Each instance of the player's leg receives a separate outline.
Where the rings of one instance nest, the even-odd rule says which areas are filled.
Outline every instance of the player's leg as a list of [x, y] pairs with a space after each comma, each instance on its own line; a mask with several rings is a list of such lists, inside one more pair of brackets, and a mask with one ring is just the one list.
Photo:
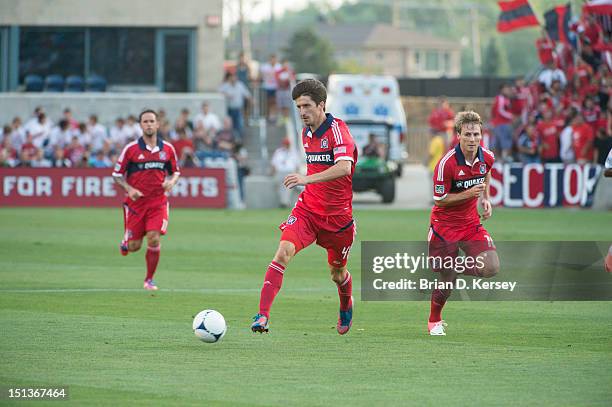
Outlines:
[[146, 263], [146, 275], [143, 287], [148, 290], [157, 290], [158, 288], [153, 279], [155, 273], [159, 262], [161, 248], [160, 243], [161, 235], [159, 231], [148, 231], [146, 236], [147, 238], [147, 249], [145, 257]]
[[315, 237], [310, 221], [308, 219], [308, 214], [294, 209], [286, 222], [280, 224], [280, 229], [283, 231], [279, 245], [271, 263], [268, 265], [260, 295], [259, 311], [253, 318], [254, 322], [251, 326], [252, 332], [268, 332], [270, 312], [272, 304], [282, 285], [283, 278], [285, 269], [291, 260], [300, 250], [309, 245], [314, 241]]
[[486, 278], [494, 277], [499, 271], [500, 267], [500, 263], [493, 240], [485, 228], [481, 225], [477, 225], [467, 234], [463, 237], [460, 246], [468, 256], [473, 258], [475, 263], [474, 267], [465, 270], [462, 274]]
[[[450, 239], [454, 239], [450, 229], [436, 225], [436, 227], [431, 226], [428, 236], [429, 250], [429, 256], [436, 258], [443, 259], [449, 256], [455, 258], [458, 254], [458, 244]], [[452, 292], [451, 288], [436, 288], [432, 290], [430, 302], [430, 313], [428, 321], [428, 330], [430, 335], [437, 336], [446, 335], [445, 330], [446, 325], [442, 318], [442, 311]], [[438, 273], [438, 280], [444, 283], [454, 283], [456, 279], [457, 274], [454, 269], [444, 269], [442, 266], [443, 262], [436, 262], [435, 259], [431, 265], [434, 272]]]
[[349, 218], [348, 223], [346, 220], [338, 222], [340, 226], [332, 232], [324, 230], [319, 232], [317, 236], [317, 244], [327, 250], [328, 256], [328, 262], [331, 274], [331, 279], [335, 282], [337, 286], [340, 305], [339, 314], [337, 325], [337, 330], [340, 335], [346, 334], [350, 329], [352, 325], [353, 309], [352, 284], [352, 277], [346, 266], [356, 232], [356, 228], [353, 220]]
[[147, 249], [145, 257], [146, 263], [146, 274], [143, 287], [148, 290], [157, 290], [158, 288], [153, 279], [160, 259], [161, 243], [160, 245], [161, 235], [165, 234], [167, 229], [169, 216], [169, 206], [167, 202], [163, 204], [155, 205], [147, 210], [146, 215], [145, 227], [147, 240]]
[[124, 235], [120, 247], [120, 251], [123, 256], [125, 256], [130, 252], [137, 252], [141, 247], [144, 234], [144, 213], [140, 210], [135, 210], [126, 204], [123, 205]]

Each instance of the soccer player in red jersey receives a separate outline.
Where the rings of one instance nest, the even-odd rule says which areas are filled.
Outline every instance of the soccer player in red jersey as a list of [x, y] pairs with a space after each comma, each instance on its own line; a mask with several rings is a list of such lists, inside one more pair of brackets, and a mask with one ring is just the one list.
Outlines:
[[[492, 214], [492, 206], [489, 200], [489, 191], [490, 171], [494, 162], [494, 154], [479, 145], [482, 135], [482, 122], [480, 117], [475, 111], [459, 112], [455, 119], [455, 130], [460, 143], [439, 160], [434, 172], [434, 206], [431, 213], [430, 226], [428, 237], [429, 247], [429, 256], [445, 258], [449, 256], [456, 258], [460, 247], [468, 256], [481, 260], [474, 262], [474, 267], [464, 269], [463, 274], [487, 278], [496, 275], [499, 269], [499, 261], [493, 241], [481, 222], [477, 207], [479, 198], [482, 198], [483, 215], [481, 219], [489, 219]], [[452, 289], [434, 289], [431, 298], [431, 309], [428, 325], [429, 335], [445, 335], [445, 323], [441, 317], [441, 312], [451, 293]], [[458, 271], [451, 269], [437, 268], [434, 262], [433, 270], [440, 273], [440, 277], [443, 282], [455, 282]]]
[[175, 149], [171, 144], [162, 140], [158, 135], [159, 123], [157, 113], [152, 110], [145, 110], [138, 116], [143, 135], [137, 140], [126, 145], [118, 159], [112, 174], [116, 183], [126, 191], [126, 197], [123, 205], [125, 230], [123, 240], [120, 246], [121, 254], [125, 256], [130, 252], [138, 251], [142, 244], [143, 236], [147, 236], [146, 267], [146, 276], [144, 282], [144, 288], [148, 290], [158, 290], [153, 280], [160, 256], [160, 236], [165, 234], [168, 226], [169, 205], [167, 199], [167, 195], [175, 185], [180, 176]]
[[340, 300], [340, 308], [337, 330], [340, 335], [346, 334], [351, 327], [353, 310], [352, 287], [352, 278], [346, 266], [349, 252], [353, 242], [356, 229], [352, 214], [352, 178], [357, 158], [357, 151], [348, 128], [343, 121], [325, 113], [326, 89], [319, 80], [307, 79], [297, 84], [292, 91], [292, 96], [305, 126], [302, 132], [302, 139], [307, 161], [307, 175], [289, 174], [284, 180], [285, 187], [306, 186], [287, 220], [280, 225], [282, 233], [277, 251], [266, 272], [260, 298], [259, 311], [255, 316], [251, 328], [253, 332], [268, 332], [269, 314], [272, 303], [281, 286], [285, 269], [292, 258], [301, 250], [315, 242], [327, 251], [332, 280], [336, 283]]

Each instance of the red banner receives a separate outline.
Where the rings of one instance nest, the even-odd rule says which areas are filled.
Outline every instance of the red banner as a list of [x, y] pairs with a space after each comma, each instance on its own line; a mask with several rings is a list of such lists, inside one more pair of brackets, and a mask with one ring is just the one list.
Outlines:
[[[93, 168], [73, 169], [45, 168], [16, 168], [10, 169], [0, 168], [0, 206], [61, 207], [115, 207], [120, 205], [125, 196], [124, 191], [116, 185], [111, 175], [112, 169], [97, 169]], [[226, 186], [224, 169], [199, 169], [181, 169], [181, 177], [171, 192], [169, 200], [172, 207], [206, 208], [226, 208]]]

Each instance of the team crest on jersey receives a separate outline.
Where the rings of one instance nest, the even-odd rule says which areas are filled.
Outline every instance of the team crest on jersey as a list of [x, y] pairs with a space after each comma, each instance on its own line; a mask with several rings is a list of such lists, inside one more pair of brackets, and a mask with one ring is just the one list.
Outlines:
[[486, 172], [486, 164], [481, 164], [479, 170], [481, 174], [485, 174]]
[[294, 224], [297, 220], [298, 219], [294, 216], [292, 215], [291, 214], [288, 218], [286, 223], [289, 225], [290, 225]]
[[167, 155], [165, 151], [161, 151], [159, 154], [159, 158], [162, 160], [166, 160], [167, 159]]
[[435, 188], [435, 192], [439, 194], [443, 194], [444, 192], [444, 185], [436, 185]]
[[321, 149], [328, 149], [328, 140], [327, 138], [323, 138], [321, 141]]

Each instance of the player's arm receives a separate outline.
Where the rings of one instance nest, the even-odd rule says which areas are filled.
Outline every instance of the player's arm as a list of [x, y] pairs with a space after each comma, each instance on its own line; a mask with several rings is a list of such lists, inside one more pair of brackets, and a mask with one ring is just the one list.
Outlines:
[[171, 191], [176, 184], [180, 176], [180, 169], [178, 163], [178, 159], [176, 151], [172, 145], [168, 143], [164, 143], [171, 147], [171, 154], [169, 154], [169, 161], [167, 164], [167, 170], [170, 175], [171, 176], [162, 183], [162, 187], [166, 193], [167, 192]]
[[485, 186], [482, 197], [482, 201], [481, 201], [483, 209], [483, 214], [482, 212], [481, 216], [484, 221], [492, 216], [492, 205], [490, 201], [490, 182], [491, 174], [492, 173], [488, 172], [485, 178], [484, 186]]
[[162, 185], [164, 191], [169, 192], [176, 184], [180, 176], [180, 173], [176, 172], [174, 172], [171, 176], [164, 181]]
[[310, 184], [331, 181], [351, 174], [351, 170], [352, 162], [348, 160], [340, 160], [326, 170], [319, 173], [313, 174], [306, 176], [294, 173], [287, 176], [284, 181], [284, 186], [290, 189], [299, 186], [304, 186]]
[[112, 175], [115, 183], [125, 190], [129, 198], [135, 201], [143, 196], [143, 193], [137, 189], [129, 185], [124, 175], [126, 172], [129, 159], [126, 155], [127, 151], [127, 146], [126, 146], [120, 156], [114, 168]]
[[143, 193], [137, 189], [129, 185], [126, 180], [122, 174], [113, 173], [113, 178], [116, 184], [125, 190], [129, 198], [135, 201], [143, 196]]

